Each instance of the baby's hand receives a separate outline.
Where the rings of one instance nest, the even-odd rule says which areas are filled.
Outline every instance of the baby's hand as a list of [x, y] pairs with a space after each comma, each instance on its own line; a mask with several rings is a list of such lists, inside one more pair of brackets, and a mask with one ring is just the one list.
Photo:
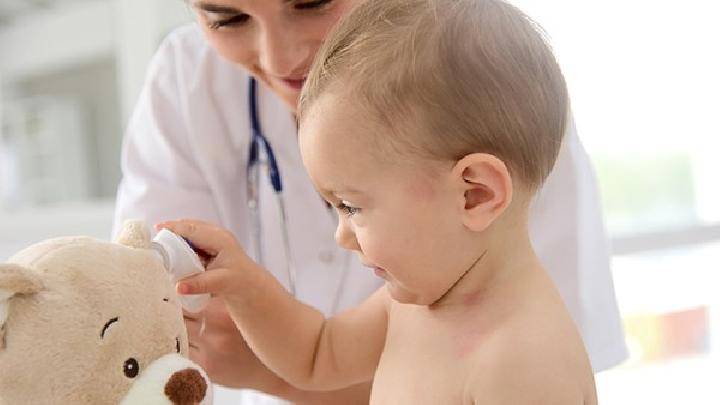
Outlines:
[[250, 275], [259, 268], [247, 255], [232, 234], [228, 231], [212, 224], [197, 220], [184, 219], [175, 221], [168, 221], [156, 225], [156, 229], [166, 229], [186, 239], [210, 258], [206, 266], [206, 272], [180, 280], [176, 286], [177, 294], [205, 294], [224, 295], [239, 291], [244, 283], [243, 278]]

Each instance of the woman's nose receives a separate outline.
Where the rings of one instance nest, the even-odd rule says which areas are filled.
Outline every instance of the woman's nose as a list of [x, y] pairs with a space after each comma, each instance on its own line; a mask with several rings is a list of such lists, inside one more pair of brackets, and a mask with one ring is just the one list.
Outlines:
[[263, 70], [273, 76], [282, 78], [301, 79], [306, 74], [312, 59], [310, 44], [302, 38], [302, 35], [298, 35], [287, 29], [271, 27], [266, 27], [260, 36], [258, 45], [259, 53], [259, 61]]

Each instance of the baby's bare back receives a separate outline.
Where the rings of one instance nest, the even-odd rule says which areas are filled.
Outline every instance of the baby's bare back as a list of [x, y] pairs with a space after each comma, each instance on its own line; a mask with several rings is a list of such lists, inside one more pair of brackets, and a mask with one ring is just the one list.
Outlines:
[[593, 405], [597, 404], [593, 375], [586, 352], [576, 328], [549, 279], [542, 273], [531, 273], [532, 279], [518, 287], [512, 287], [483, 302], [479, 301], [462, 308], [430, 308], [422, 306], [393, 303], [390, 309], [386, 345], [375, 376], [371, 404], [512, 404]]

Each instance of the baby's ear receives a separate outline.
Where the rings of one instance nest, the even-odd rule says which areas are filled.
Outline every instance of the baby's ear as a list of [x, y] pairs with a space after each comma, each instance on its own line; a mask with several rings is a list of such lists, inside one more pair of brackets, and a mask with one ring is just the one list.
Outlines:
[[34, 294], [40, 291], [43, 287], [41, 280], [31, 271], [21, 266], [14, 264], [0, 264], [0, 349], [4, 348], [4, 342], [5, 324], [9, 314], [10, 301], [17, 295], [24, 294], [22, 295]]
[[151, 247], [151, 238], [149, 230], [144, 221], [138, 220], [126, 220], [123, 224], [122, 229], [116, 240], [117, 243], [133, 248], [148, 249]]
[[462, 194], [462, 210], [463, 222], [468, 229], [478, 232], [482, 232], [502, 214], [511, 203], [513, 196], [513, 185], [509, 170], [502, 160], [493, 155], [482, 153], [475, 153], [466, 156], [457, 162], [453, 169], [453, 176]]

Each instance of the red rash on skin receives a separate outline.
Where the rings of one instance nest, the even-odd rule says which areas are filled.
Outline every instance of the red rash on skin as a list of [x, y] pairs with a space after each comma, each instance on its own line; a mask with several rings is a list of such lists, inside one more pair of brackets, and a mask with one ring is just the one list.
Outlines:
[[[487, 327], [487, 320], [484, 321], [476, 318], [470, 318], [465, 320], [461, 326], [457, 330], [454, 338], [456, 343], [457, 353], [460, 358], [464, 358], [473, 353], [477, 346], [483, 339], [484, 332], [491, 329]], [[470, 307], [475, 307], [480, 305], [484, 297], [483, 291], [476, 291], [463, 297], [463, 305]]]
[[466, 357], [473, 353], [480, 342], [482, 342], [483, 329], [477, 326], [473, 328], [467, 328], [458, 333], [455, 337], [456, 349], [456, 353], [461, 359]]

